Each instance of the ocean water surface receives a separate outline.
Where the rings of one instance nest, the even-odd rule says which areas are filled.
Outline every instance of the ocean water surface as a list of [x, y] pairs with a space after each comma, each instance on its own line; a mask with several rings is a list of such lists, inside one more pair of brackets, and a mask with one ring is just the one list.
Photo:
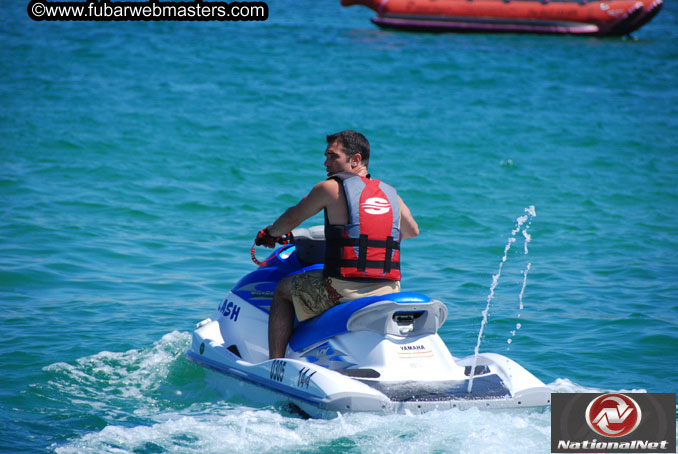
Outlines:
[[[76, 22], [35, 23], [27, 17], [25, 1], [11, 0], [2, 5], [0, 59], [0, 330], [0, 451], [28, 453], [271, 453], [550, 452], [550, 411], [454, 411], [399, 415], [346, 414], [330, 420], [301, 419], [257, 390], [212, 375], [183, 357], [195, 323], [210, 315], [233, 284], [253, 267], [248, 252], [255, 235], [323, 178], [324, 135], [351, 127], [364, 133], [372, 143], [371, 174], [395, 185], [418, 221], [422, 235], [403, 243], [403, 288], [444, 300], [450, 315], [440, 334], [455, 356], [472, 354], [492, 281], [517, 218], [534, 205], [528, 254], [521, 235], [509, 252], [496, 287], [480, 349], [504, 354], [520, 363], [557, 392], [621, 390], [678, 392], [678, 7], [674, 1], [632, 38], [600, 39], [562, 36], [398, 33], [375, 29], [365, 8], [341, 8], [338, 2], [270, 1], [270, 19], [264, 23]], [[530, 265], [520, 310], [523, 271]], [[322, 223], [317, 216], [304, 225]]]

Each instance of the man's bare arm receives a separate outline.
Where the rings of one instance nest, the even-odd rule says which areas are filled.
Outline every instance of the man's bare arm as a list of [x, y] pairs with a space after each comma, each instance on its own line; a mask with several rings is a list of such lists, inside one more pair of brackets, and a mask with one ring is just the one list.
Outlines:
[[419, 235], [419, 230], [418, 225], [414, 219], [409, 209], [400, 197], [398, 196], [400, 212], [400, 226], [401, 240], [404, 239], [415, 237]]
[[315, 185], [310, 192], [295, 205], [287, 209], [269, 228], [269, 233], [273, 236], [280, 236], [285, 234], [301, 224], [302, 222], [316, 214], [330, 203], [332, 199], [332, 195], [337, 192], [338, 188], [336, 181], [332, 180], [326, 180]]

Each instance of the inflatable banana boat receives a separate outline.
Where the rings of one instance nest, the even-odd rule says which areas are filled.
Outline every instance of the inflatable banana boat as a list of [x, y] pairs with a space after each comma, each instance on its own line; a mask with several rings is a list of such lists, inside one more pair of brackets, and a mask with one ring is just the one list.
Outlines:
[[442, 32], [493, 32], [619, 36], [628, 35], [650, 21], [661, 10], [662, 0], [622, 0], [600, 1], [578, 0], [375, 0], [341, 0], [342, 6], [362, 5], [376, 11], [378, 15], [371, 19], [373, 23], [383, 28], [413, 31]]

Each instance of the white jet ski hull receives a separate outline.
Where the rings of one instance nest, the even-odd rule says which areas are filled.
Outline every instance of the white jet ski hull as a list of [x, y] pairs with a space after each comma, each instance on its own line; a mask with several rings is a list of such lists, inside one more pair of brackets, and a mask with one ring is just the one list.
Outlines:
[[[189, 360], [218, 372], [272, 391], [310, 415], [325, 417], [344, 412], [365, 412], [388, 413], [409, 411], [414, 412], [474, 407], [495, 408], [545, 407], [550, 404], [550, 390], [537, 378], [511, 359], [494, 353], [481, 353], [477, 359], [472, 390], [467, 392], [474, 356], [459, 359], [452, 356], [437, 332], [447, 317], [447, 308], [440, 302], [420, 294], [403, 292], [344, 303], [309, 321], [298, 324], [291, 339], [284, 359], [268, 360], [267, 337], [268, 310], [277, 281], [285, 275], [322, 267], [308, 262], [308, 246], [303, 240], [314, 235], [296, 232], [296, 245], [288, 246], [267, 265], [245, 276], [227, 296], [213, 316], [199, 323], [187, 353]], [[317, 246], [316, 238], [311, 238], [310, 246]]]

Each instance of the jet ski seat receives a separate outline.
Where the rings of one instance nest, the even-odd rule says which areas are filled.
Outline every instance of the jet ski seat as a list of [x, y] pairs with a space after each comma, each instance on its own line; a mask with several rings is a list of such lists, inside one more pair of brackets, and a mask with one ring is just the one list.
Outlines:
[[296, 249], [297, 258], [305, 265], [324, 264], [325, 243], [324, 230], [324, 226], [314, 226], [309, 228], [297, 228], [292, 231], [293, 239]]
[[300, 351], [333, 337], [352, 331], [366, 330], [388, 335], [404, 337], [436, 333], [447, 317], [447, 309], [443, 303], [437, 300], [432, 300], [425, 295], [411, 292], [400, 292], [390, 294], [363, 298], [343, 303], [333, 307], [316, 317], [298, 324], [288, 344], [293, 351]]

